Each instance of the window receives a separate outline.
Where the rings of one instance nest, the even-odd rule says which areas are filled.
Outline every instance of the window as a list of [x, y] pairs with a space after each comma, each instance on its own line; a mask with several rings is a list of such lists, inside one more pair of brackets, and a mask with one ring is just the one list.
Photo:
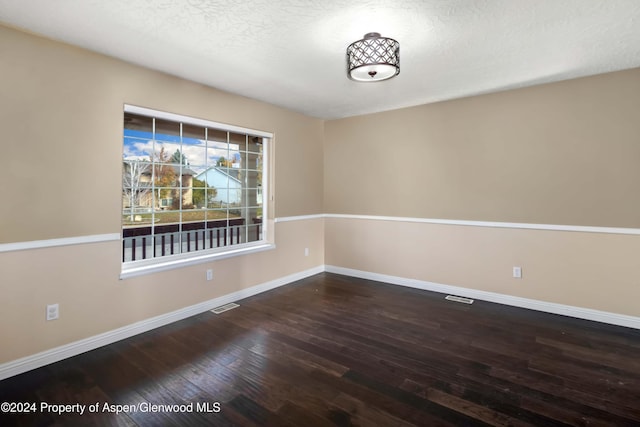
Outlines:
[[124, 116], [122, 182], [122, 250], [123, 276], [139, 272], [232, 254], [243, 253], [268, 246], [266, 221], [268, 188], [266, 184], [269, 146], [273, 134], [126, 105]]

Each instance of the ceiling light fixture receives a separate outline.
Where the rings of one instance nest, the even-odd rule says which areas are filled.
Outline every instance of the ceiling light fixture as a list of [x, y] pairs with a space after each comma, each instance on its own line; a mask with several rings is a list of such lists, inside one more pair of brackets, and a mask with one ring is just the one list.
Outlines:
[[378, 33], [373, 32], [365, 34], [364, 38], [349, 45], [346, 52], [347, 56], [348, 74], [349, 78], [356, 81], [380, 81], [389, 79], [399, 74], [400, 70], [399, 61], [399, 43], [394, 39], [383, 37]]

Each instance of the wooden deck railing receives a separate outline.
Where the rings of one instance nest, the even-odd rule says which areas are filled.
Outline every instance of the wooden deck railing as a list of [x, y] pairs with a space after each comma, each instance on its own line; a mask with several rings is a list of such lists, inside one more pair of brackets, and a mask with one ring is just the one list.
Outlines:
[[[136, 226], [128, 226], [123, 228], [122, 255], [123, 262], [154, 258], [181, 253], [209, 249], [243, 243], [245, 239], [243, 231], [245, 227], [245, 218], [234, 218], [227, 220], [217, 220], [168, 224]], [[253, 223], [255, 227], [255, 240], [260, 240], [261, 230], [261, 219], [254, 218]]]

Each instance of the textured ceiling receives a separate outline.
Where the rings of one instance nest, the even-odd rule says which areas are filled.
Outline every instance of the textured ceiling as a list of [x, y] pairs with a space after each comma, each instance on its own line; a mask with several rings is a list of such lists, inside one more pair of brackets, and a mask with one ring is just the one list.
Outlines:
[[[29, 31], [234, 93], [261, 100], [320, 118], [337, 118], [404, 107], [640, 66], [640, 0], [409, 0], [387, 1], [330, 0], [320, 1], [286, 0], [0, 0], [0, 22]], [[350, 43], [373, 31], [398, 40], [401, 46], [401, 74], [394, 79], [377, 83], [357, 83], [346, 78], [345, 50]]]

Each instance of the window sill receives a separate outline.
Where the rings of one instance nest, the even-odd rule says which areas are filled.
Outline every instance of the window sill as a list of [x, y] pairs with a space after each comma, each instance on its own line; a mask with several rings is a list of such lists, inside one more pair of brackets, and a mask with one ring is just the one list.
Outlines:
[[142, 265], [133, 263], [133, 265], [123, 265], [120, 277], [121, 280], [143, 275], [180, 268], [242, 255], [246, 255], [269, 250], [275, 249], [275, 244], [266, 242], [262, 242], [258, 244], [242, 246], [235, 249], [222, 252], [218, 252], [195, 255], [190, 254], [182, 258], [162, 259], [154, 260], [150, 263], [146, 263]]

